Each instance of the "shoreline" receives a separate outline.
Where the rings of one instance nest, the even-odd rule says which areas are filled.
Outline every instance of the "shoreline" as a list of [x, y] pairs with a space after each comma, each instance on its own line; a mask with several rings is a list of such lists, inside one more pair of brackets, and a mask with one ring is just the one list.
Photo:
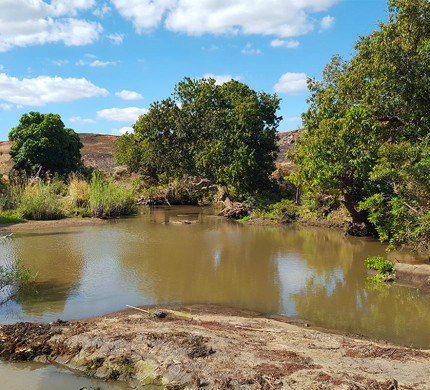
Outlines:
[[80, 217], [66, 217], [66, 218], [54, 220], [29, 220], [25, 222], [7, 223], [0, 224], [0, 233], [29, 232], [42, 229], [52, 229], [66, 227], [83, 226], [96, 225], [100, 225], [108, 223], [109, 219], [103, 219], [90, 217], [86, 218]]
[[232, 309], [214, 305], [181, 305], [177, 306], [145, 306], [142, 311], [130, 309], [94, 318], [69, 321], [58, 320], [50, 324], [34, 323], [22, 323], [0, 326], [0, 355], [8, 360], [53, 363], [83, 372], [87, 375], [101, 379], [126, 381], [133, 386], [151, 385], [163, 389], [195, 389], [203, 387], [217, 389], [353, 389], [369, 388], [380, 389], [395, 389], [395, 383], [401, 389], [430, 389], [430, 379], [427, 374], [430, 350], [411, 349], [392, 344], [320, 329], [315, 329], [280, 316], [264, 317], [255, 312]]

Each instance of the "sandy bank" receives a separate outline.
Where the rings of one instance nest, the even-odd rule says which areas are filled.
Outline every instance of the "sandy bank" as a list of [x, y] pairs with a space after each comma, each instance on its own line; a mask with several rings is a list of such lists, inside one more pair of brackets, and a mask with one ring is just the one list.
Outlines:
[[[254, 313], [243, 311], [239, 312], [213, 306], [191, 305], [193, 306], [149, 308], [151, 315], [135, 310], [129, 310], [91, 319], [67, 322], [57, 321], [50, 324], [28, 323], [0, 326], [0, 355], [4, 358], [14, 360], [35, 360], [45, 362], [53, 362], [80, 370], [89, 375], [112, 380], [126, 380], [133, 386], [153, 385], [163, 389], [358, 389], [430, 389], [429, 361], [430, 351], [422, 351], [335, 334], [330, 334], [285, 322], [274, 318], [263, 318]], [[154, 313], [166, 313], [167, 317], [159, 318]]]
[[95, 218], [80, 218], [66, 218], [58, 220], [38, 221], [29, 221], [25, 222], [15, 223], [0, 224], [0, 233], [20, 232], [31, 231], [36, 231], [44, 229], [53, 229], [65, 227], [79, 226], [96, 225], [104, 224], [108, 222], [107, 220]]

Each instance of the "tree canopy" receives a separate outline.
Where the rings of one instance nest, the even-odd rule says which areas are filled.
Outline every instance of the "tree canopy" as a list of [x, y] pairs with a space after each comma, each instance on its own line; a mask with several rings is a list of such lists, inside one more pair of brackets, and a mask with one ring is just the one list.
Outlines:
[[298, 149], [290, 155], [298, 165], [298, 170], [290, 178], [297, 184], [309, 191], [329, 193], [342, 196], [346, 207], [356, 222], [368, 221], [374, 223], [382, 239], [390, 241], [394, 246], [408, 242], [427, 242], [430, 236], [423, 227], [428, 219], [430, 185], [427, 178], [423, 184], [415, 186], [430, 171], [428, 137], [430, 126], [430, 2], [426, 0], [388, 0], [389, 18], [387, 23], [379, 23], [379, 28], [367, 36], [360, 37], [354, 47], [357, 53], [347, 61], [335, 55], [323, 71], [323, 81], [309, 80], [308, 85], [311, 93], [309, 110], [302, 115], [306, 132]]
[[11, 148], [10, 154], [15, 162], [14, 169], [19, 170], [23, 170], [28, 174], [33, 174], [39, 171], [43, 174], [47, 172], [53, 173], [57, 173], [61, 175], [76, 171], [82, 166], [80, 150], [83, 146], [78, 136], [72, 129], [66, 128], [59, 115], [55, 114], [42, 114], [38, 112], [31, 112], [22, 116], [17, 127], [13, 128], [9, 134], [9, 140], [15, 141]]
[[117, 144], [117, 161], [126, 164], [131, 171], [137, 171], [157, 182], [163, 177], [176, 178], [186, 175], [203, 177], [223, 186], [231, 186], [242, 192], [254, 191], [266, 187], [273, 169], [277, 151], [277, 128], [281, 119], [276, 113], [279, 107], [280, 99], [275, 95], [254, 91], [244, 84], [235, 80], [219, 85], [212, 79], [193, 80], [188, 77], [177, 84], [171, 97], [161, 101], [152, 103], [147, 114], [140, 117], [133, 127], [134, 133], [120, 137]]

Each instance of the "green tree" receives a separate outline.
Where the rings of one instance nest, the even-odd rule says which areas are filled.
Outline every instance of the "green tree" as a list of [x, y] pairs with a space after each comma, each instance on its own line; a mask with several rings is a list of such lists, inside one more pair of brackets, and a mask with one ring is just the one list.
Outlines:
[[11, 148], [10, 154], [15, 162], [14, 169], [19, 170], [23, 170], [29, 174], [34, 174], [40, 170], [41, 174], [48, 172], [62, 175], [79, 170], [82, 166], [80, 150], [83, 146], [78, 136], [72, 129], [66, 128], [59, 115], [53, 114], [42, 114], [38, 112], [31, 112], [22, 116], [17, 127], [13, 128], [9, 134], [9, 140], [15, 141]]
[[[388, 0], [389, 19], [387, 23], [379, 23], [379, 28], [366, 37], [360, 37], [354, 47], [357, 53], [347, 62], [336, 55], [323, 71], [323, 81], [308, 80], [311, 93], [309, 110], [303, 114], [305, 135], [298, 149], [290, 155], [299, 168], [291, 177], [292, 181], [310, 191], [342, 194], [345, 205], [355, 222], [371, 221], [375, 224], [383, 239], [390, 240], [394, 238], [393, 246], [407, 242], [406, 225], [418, 227], [428, 209], [428, 187], [420, 193], [404, 190], [412, 187], [422, 175], [428, 154], [428, 147], [422, 142], [430, 127], [430, 2], [426, 0]], [[382, 206], [381, 199], [386, 206], [384, 216], [378, 219], [375, 214], [377, 207]], [[379, 228], [391, 218], [390, 228]], [[406, 162], [411, 155], [417, 157], [408, 166]], [[416, 203], [421, 204], [419, 213], [414, 212]]]
[[[255, 92], [246, 85], [235, 80], [219, 85], [212, 79], [193, 80], [188, 77], [177, 84], [171, 97], [151, 105], [148, 114], [141, 116], [134, 126], [134, 136], [120, 137], [117, 148], [117, 159], [126, 163], [130, 169], [141, 172], [157, 181], [161, 177], [176, 178], [188, 175], [203, 177], [225, 187], [233, 187], [241, 193], [252, 192], [268, 185], [270, 175], [274, 168], [274, 162], [278, 149], [276, 144], [277, 136], [276, 130], [282, 118], [276, 115], [281, 100], [275, 95]], [[127, 156], [139, 155], [139, 167], [127, 163]]]

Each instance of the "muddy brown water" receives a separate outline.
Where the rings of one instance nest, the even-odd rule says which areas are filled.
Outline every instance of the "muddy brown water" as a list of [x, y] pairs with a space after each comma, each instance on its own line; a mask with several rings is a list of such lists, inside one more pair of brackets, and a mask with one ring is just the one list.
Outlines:
[[[414, 289], [395, 285], [375, 285], [366, 281], [365, 258], [370, 255], [385, 255], [385, 247], [373, 239], [345, 237], [342, 232], [293, 226], [282, 228], [245, 226], [214, 216], [211, 209], [188, 207], [142, 209], [139, 216], [111, 221], [104, 225], [63, 228], [59, 231], [46, 230], [28, 233], [16, 233], [12, 239], [3, 239], [0, 245], [0, 261], [4, 263], [19, 262], [37, 275], [35, 283], [30, 287], [16, 291], [9, 297], [10, 291], [0, 291], [0, 300], [7, 301], [0, 306], [0, 323], [23, 321], [84, 318], [124, 309], [126, 305], [190, 303], [212, 303], [258, 311], [266, 315], [281, 314], [306, 320], [314, 325], [421, 348], [430, 348], [430, 296]], [[404, 253], [391, 255], [392, 259], [405, 257]], [[10, 369], [8, 365], [2, 364], [0, 370]], [[411, 257], [410, 261], [424, 261]]]

